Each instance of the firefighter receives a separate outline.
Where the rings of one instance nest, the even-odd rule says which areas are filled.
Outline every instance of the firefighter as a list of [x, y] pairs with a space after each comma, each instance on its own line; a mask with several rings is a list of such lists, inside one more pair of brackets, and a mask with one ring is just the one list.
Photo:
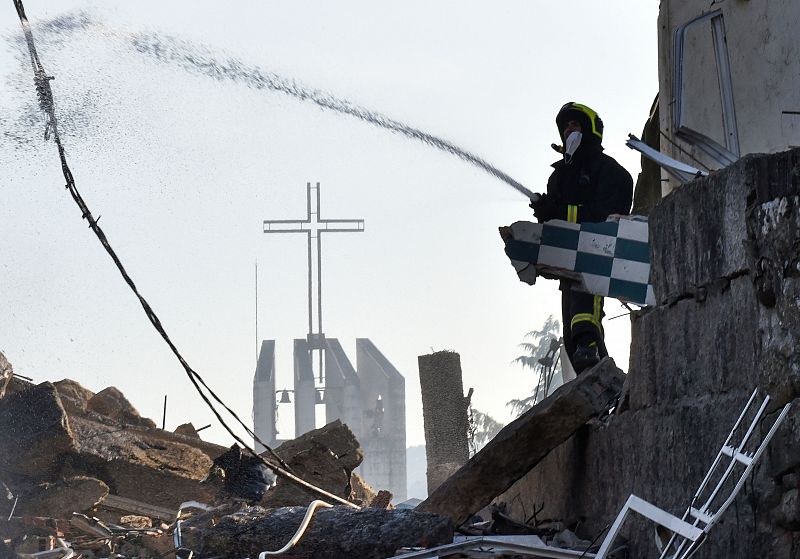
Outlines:
[[[558, 219], [576, 223], [605, 221], [611, 214], [628, 215], [632, 204], [633, 183], [631, 175], [613, 158], [602, 152], [603, 123], [598, 114], [586, 105], [569, 101], [560, 110], [555, 118], [562, 145], [552, 147], [562, 154], [562, 159], [551, 165], [554, 169], [547, 183], [547, 192], [532, 199], [530, 205], [539, 222]], [[607, 355], [603, 337], [603, 298], [577, 290], [574, 281], [561, 280], [563, 337], [567, 353], [577, 374], [599, 362], [600, 358]]]

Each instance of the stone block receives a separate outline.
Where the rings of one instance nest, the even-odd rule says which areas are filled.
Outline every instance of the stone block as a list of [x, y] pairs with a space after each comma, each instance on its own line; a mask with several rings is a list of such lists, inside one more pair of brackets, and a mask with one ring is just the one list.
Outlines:
[[[332, 452], [346, 470], [352, 471], [362, 463], [364, 454], [355, 436], [348, 426], [337, 419], [318, 429], [311, 430], [296, 438], [285, 442], [276, 448], [276, 452], [283, 460], [288, 461], [297, 454], [305, 450], [310, 443], [318, 443]], [[268, 454], [261, 453], [268, 458]]]
[[206, 452], [187, 443], [193, 439], [173, 435], [159, 430], [149, 431], [145, 429], [131, 427], [123, 428], [112, 422], [106, 423], [90, 417], [72, 416], [71, 424], [75, 440], [75, 450], [63, 458], [62, 476], [85, 475], [103, 480], [109, 487], [112, 494], [137, 500], [153, 505], [177, 509], [180, 503], [187, 500], [210, 502], [213, 497], [213, 490], [199, 483], [207, 474], [213, 462]]
[[58, 471], [60, 455], [75, 450], [76, 445], [68, 418], [54, 385], [48, 381], [30, 389], [6, 395], [0, 402], [0, 471], [19, 476], [34, 478], [39, 477], [50, 478]]
[[[350, 480], [350, 473], [329, 449], [316, 441], [306, 442], [306, 448], [290, 457], [287, 462], [295, 474], [302, 479], [330, 493], [343, 498], [349, 498], [351, 493]], [[279, 478], [275, 487], [269, 490], [262, 500], [262, 505], [266, 507], [279, 507], [305, 505], [320, 497], [308, 491], [283, 478]]]
[[96, 394], [90, 390], [87, 389], [77, 382], [70, 379], [65, 379], [54, 383], [63, 404], [68, 413], [82, 413], [86, 412], [88, 401]]
[[193, 424], [190, 422], [179, 425], [174, 432], [177, 434], [193, 438], [200, 439], [199, 435]]
[[127, 399], [121, 391], [114, 387], [108, 387], [91, 397], [86, 404], [86, 409], [122, 423], [134, 425], [140, 425], [148, 427], [155, 428], [156, 424], [150, 419], [141, 417], [138, 411]]

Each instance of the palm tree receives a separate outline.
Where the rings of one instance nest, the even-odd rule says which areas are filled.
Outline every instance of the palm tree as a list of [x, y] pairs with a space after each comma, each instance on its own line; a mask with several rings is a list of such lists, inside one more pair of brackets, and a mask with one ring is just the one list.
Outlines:
[[494, 436], [505, 426], [487, 414], [475, 409], [470, 405], [468, 412], [469, 414], [469, 425], [468, 436], [469, 440], [470, 456], [474, 455], [494, 437]]
[[507, 404], [516, 415], [520, 415], [542, 400], [550, 393], [554, 375], [558, 369], [560, 353], [559, 351], [562, 341], [558, 336], [560, 329], [560, 321], [549, 315], [541, 329], [528, 332], [518, 346], [526, 352], [516, 358], [511, 362], [520, 364], [524, 368], [532, 370], [537, 377], [536, 384], [531, 395], [525, 398], [510, 400]]

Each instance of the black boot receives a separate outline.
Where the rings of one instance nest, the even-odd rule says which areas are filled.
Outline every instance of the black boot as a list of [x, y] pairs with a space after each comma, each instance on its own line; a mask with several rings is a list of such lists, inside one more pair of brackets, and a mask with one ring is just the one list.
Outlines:
[[587, 345], [578, 345], [572, 357], [572, 363], [576, 373], [579, 374], [586, 369], [591, 367], [599, 363], [600, 359], [599, 353], [596, 345], [589, 346]]

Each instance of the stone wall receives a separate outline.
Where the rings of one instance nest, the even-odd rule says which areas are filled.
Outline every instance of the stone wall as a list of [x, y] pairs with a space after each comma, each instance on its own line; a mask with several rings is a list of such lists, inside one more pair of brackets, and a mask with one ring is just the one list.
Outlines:
[[[586, 426], [501, 497], [517, 518], [528, 518], [536, 506], [545, 505], [536, 518], [555, 518], [578, 524], [578, 533], [592, 538], [611, 522], [631, 492], [681, 516], [753, 388], [758, 386], [774, 398], [769, 413], [800, 394], [800, 149], [766, 156], [748, 156], [726, 170], [684, 186], [667, 196], [650, 215], [652, 279], [660, 305], [637, 313], [632, 319], [631, 360], [623, 398], [611, 420]], [[703, 558], [749, 559], [753, 557], [792, 558], [800, 556], [800, 507], [798, 497], [800, 462], [800, 403], [796, 403], [753, 475], [697, 556]], [[631, 557], [651, 556], [654, 552], [652, 526], [632, 516], [621, 533], [630, 540]]]

